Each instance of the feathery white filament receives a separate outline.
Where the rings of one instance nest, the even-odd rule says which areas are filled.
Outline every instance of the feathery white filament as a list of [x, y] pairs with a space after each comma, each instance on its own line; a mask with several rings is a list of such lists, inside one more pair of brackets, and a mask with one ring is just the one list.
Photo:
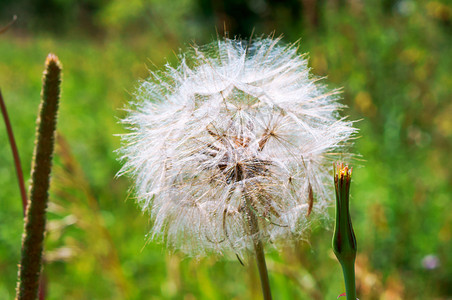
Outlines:
[[259, 221], [260, 240], [276, 242], [291, 235], [302, 233], [308, 220], [306, 216], [310, 206], [310, 190], [315, 198], [313, 212], [321, 214], [331, 198], [324, 182], [330, 183], [328, 171], [334, 153], [340, 153], [341, 149], [355, 131], [351, 122], [339, 117], [336, 91], [329, 91], [309, 74], [306, 58], [297, 54], [295, 45], [281, 46], [279, 39], [266, 38], [247, 43], [243, 41], [226, 39], [202, 48], [194, 48], [192, 52], [180, 58], [180, 64], [176, 69], [167, 65], [165, 73], [152, 72], [150, 78], [141, 84], [136, 95], [138, 102], [124, 122], [130, 126], [131, 133], [123, 136], [124, 144], [122, 151], [125, 164], [119, 174], [128, 173], [135, 179], [138, 200], [144, 210], [149, 210], [154, 221], [151, 237], [164, 237], [170, 246], [195, 256], [210, 252], [222, 253], [229, 251], [239, 253], [253, 246], [244, 206], [249, 202]]

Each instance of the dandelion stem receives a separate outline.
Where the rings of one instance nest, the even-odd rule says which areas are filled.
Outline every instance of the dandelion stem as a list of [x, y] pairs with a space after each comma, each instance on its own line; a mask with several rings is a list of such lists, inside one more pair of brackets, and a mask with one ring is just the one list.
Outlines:
[[44, 73], [43, 82], [42, 97], [37, 125], [36, 141], [32, 169], [30, 189], [30, 195], [27, 206], [22, 246], [21, 260], [19, 265], [18, 284], [16, 292], [16, 300], [31, 300], [36, 299], [38, 292], [39, 280], [41, 271], [43, 246], [46, 218], [46, 211], [48, 199], [48, 191], [50, 183], [50, 176], [54, 144], [54, 138], [56, 127], [56, 122], [60, 92], [60, 82], [61, 66], [58, 59], [55, 55], [49, 54], [46, 61], [46, 69]]
[[261, 282], [262, 289], [263, 295], [264, 300], [270, 300], [272, 299], [270, 286], [267, 268], [265, 259], [264, 248], [261, 240], [259, 234], [259, 227], [258, 220], [251, 206], [251, 202], [249, 198], [245, 196], [246, 204], [246, 212], [251, 234], [253, 239], [253, 243], [256, 259], [258, 269]]

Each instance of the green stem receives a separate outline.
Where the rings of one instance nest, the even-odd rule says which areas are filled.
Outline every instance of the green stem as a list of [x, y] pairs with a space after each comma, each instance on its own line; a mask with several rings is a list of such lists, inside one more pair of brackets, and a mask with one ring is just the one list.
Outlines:
[[356, 295], [355, 278], [355, 264], [354, 260], [352, 261], [348, 261], [341, 264], [342, 267], [345, 284], [346, 290], [346, 299], [349, 300], [355, 300], [357, 299]]
[[16, 300], [33, 300], [37, 298], [42, 262], [43, 243], [45, 230], [47, 202], [54, 145], [54, 139], [59, 99], [60, 95], [60, 84], [61, 66], [56, 55], [49, 54], [46, 60], [46, 69], [44, 73], [43, 82], [42, 98], [40, 108], [40, 112], [37, 123], [36, 142], [32, 167], [30, 190], [30, 195], [27, 207], [22, 245], [21, 259], [19, 267], [18, 282], [16, 293]]
[[261, 239], [259, 235], [259, 227], [258, 220], [254, 212], [251, 207], [251, 202], [249, 198], [245, 196], [246, 202], [246, 212], [251, 235], [253, 240], [253, 244], [256, 258], [256, 261], [260, 277], [263, 295], [263, 300], [272, 300], [270, 285], [266, 263], [265, 259], [264, 248]]

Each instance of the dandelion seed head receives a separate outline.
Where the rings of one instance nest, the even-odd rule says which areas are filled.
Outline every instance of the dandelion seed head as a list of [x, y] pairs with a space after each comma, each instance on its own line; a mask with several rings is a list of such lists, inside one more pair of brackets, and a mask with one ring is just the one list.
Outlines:
[[141, 83], [136, 93], [136, 102], [124, 122], [131, 132], [123, 136], [122, 159], [126, 162], [119, 174], [127, 173], [134, 178], [137, 199], [143, 210], [149, 211], [154, 222], [150, 235], [155, 239], [162, 239], [170, 246], [195, 257], [208, 253], [242, 253], [252, 248], [252, 238], [246, 218], [245, 206], [248, 202], [259, 221], [259, 239], [276, 244], [280, 241], [303, 233], [310, 221], [310, 209], [314, 215], [323, 215], [331, 199], [329, 173], [333, 161], [344, 152], [355, 131], [352, 122], [340, 117], [337, 91], [329, 90], [310, 74], [305, 56], [298, 54], [296, 45], [283, 45], [279, 39], [263, 38], [249, 42], [224, 39], [204, 47], [195, 47], [187, 53], [179, 56], [180, 62], [177, 67], [167, 66], [163, 72], [151, 72], [151, 77]]

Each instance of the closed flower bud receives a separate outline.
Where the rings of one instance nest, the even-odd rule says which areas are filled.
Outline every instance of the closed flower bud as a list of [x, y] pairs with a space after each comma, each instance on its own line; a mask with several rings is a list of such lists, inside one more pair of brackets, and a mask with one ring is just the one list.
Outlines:
[[346, 293], [347, 299], [356, 299], [355, 278], [354, 267], [357, 250], [357, 245], [349, 210], [350, 185], [351, 179], [352, 169], [345, 165], [337, 163], [334, 176], [334, 180], [336, 195], [336, 218], [335, 229], [333, 239], [333, 249], [336, 256], [342, 267], [344, 275], [346, 287]]

